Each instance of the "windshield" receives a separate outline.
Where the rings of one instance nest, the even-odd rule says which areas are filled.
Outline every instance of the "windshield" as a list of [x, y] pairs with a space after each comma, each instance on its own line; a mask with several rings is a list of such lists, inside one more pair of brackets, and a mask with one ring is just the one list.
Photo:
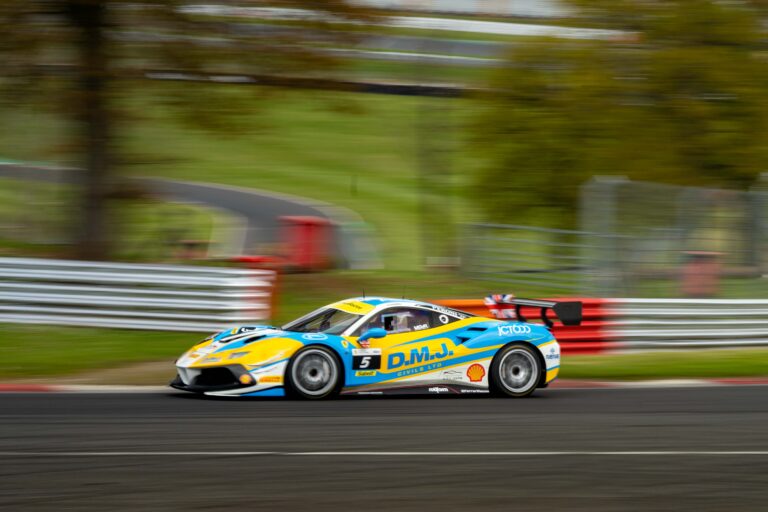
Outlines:
[[348, 313], [337, 309], [329, 308], [325, 308], [294, 321], [283, 326], [282, 329], [286, 331], [312, 333], [321, 333], [339, 335], [343, 333], [346, 329], [360, 319], [360, 315]]

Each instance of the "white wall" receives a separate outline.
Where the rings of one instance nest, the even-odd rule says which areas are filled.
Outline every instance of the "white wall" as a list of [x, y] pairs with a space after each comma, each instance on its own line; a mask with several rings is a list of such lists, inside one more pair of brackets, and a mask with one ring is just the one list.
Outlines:
[[445, 12], [523, 16], [548, 17], [562, 16], [567, 13], [566, 9], [562, 6], [558, 0], [353, 0], [359, 3], [380, 7], [407, 10], [420, 10], [436, 12]]

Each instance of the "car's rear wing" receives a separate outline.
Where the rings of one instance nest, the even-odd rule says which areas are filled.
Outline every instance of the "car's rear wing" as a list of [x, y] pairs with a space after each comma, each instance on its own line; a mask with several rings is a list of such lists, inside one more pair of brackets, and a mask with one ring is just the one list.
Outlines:
[[[540, 308], [540, 317], [542, 321], [550, 329], [553, 325], [552, 319], [547, 316], [547, 311], [551, 309], [564, 325], [569, 326], [573, 326], [580, 325], [582, 318], [582, 302], [578, 301], [552, 301], [531, 299], [517, 298], [511, 295], [492, 295], [485, 298], [485, 303], [497, 318], [514, 318], [521, 322], [526, 322], [527, 318], [522, 314], [522, 308], [527, 307]], [[514, 317], [507, 314], [509, 309], [502, 307], [505, 305], [514, 305]]]

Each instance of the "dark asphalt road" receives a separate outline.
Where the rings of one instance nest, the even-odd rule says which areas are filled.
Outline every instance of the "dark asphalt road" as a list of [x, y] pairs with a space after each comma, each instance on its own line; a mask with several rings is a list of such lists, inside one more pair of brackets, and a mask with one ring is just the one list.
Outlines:
[[[189, 395], [85, 394], [0, 394], [0, 493], [0, 510], [357, 510], [639, 510], [767, 510], [768, 485], [768, 387], [729, 387], [725, 388], [590, 390], [543, 390], [527, 401], [469, 397], [341, 399], [322, 403], [275, 400], [199, 399]], [[714, 451], [720, 454], [622, 454], [406, 456], [402, 455], [294, 455], [303, 451], [387, 452], [504, 451]], [[225, 456], [180, 454], [186, 451], [204, 452], [237, 451], [295, 452], [290, 454]], [[125, 452], [94, 456], [53, 456], [41, 452]], [[752, 455], [724, 455], [728, 451], [763, 451]], [[134, 451], [177, 453], [135, 455]]]

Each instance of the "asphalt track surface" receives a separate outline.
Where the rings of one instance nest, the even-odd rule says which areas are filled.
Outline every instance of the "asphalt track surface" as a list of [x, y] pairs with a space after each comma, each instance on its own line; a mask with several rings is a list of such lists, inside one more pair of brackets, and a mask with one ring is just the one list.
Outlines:
[[768, 497], [768, 387], [762, 386], [663, 389], [543, 389], [530, 399], [516, 400], [481, 397], [345, 398], [324, 402], [304, 402], [275, 399], [203, 399], [184, 394], [0, 394], [0, 510], [421, 510], [698, 510], [765, 510]]

